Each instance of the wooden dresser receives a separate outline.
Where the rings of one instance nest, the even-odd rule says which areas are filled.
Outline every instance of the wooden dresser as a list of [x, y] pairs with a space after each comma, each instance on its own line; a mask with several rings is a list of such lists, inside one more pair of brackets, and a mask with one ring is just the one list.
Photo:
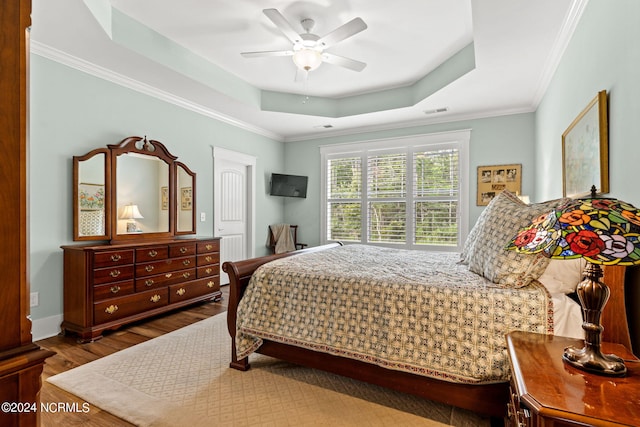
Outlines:
[[221, 295], [219, 274], [220, 263], [218, 238], [203, 239], [178, 239], [102, 245], [73, 245], [63, 246], [64, 254], [64, 320], [61, 327], [64, 332], [78, 333], [81, 341], [90, 341], [101, 337], [103, 331], [117, 328], [125, 324], [142, 319], [200, 301], [219, 299]]
[[511, 426], [621, 426], [640, 426], [640, 361], [621, 344], [602, 343], [603, 353], [613, 353], [625, 359], [628, 372], [627, 376], [620, 378], [597, 375], [582, 371], [566, 364], [562, 360], [563, 349], [568, 346], [582, 346], [582, 341], [565, 337], [519, 332], [513, 332], [507, 335], [508, 350], [512, 373], [511, 397], [509, 405], [509, 420]]

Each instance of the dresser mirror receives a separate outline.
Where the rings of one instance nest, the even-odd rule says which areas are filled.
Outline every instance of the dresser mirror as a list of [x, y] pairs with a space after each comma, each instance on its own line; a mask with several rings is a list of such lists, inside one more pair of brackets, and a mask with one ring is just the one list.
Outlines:
[[176, 233], [188, 233], [195, 228], [195, 212], [193, 204], [193, 197], [195, 193], [195, 174], [185, 165], [180, 162], [176, 162], [176, 175], [177, 183], [176, 190], [177, 212]]
[[110, 208], [111, 204], [110, 197], [110, 161], [109, 149], [101, 148], [92, 151], [83, 156], [77, 156], [73, 158], [74, 186], [73, 198], [74, 214], [74, 240], [101, 240], [110, 238]]
[[168, 238], [177, 235], [195, 234], [195, 174], [187, 166], [180, 162], [160, 142], [138, 137], [127, 137], [120, 143], [91, 151], [83, 156], [74, 156], [74, 240], [105, 240], [118, 241], [135, 239]]

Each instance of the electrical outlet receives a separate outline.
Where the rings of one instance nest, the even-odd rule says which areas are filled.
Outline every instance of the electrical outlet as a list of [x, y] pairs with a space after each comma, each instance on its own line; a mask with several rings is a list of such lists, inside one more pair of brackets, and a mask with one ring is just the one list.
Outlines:
[[201, 212], [200, 217], [200, 221], [203, 222], [206, 220], [206, 214], [205, 212]]
[[31, 292], [30, 295], [30, 307], [35, 307], [39, 305], [39, 293], [37, 292]]

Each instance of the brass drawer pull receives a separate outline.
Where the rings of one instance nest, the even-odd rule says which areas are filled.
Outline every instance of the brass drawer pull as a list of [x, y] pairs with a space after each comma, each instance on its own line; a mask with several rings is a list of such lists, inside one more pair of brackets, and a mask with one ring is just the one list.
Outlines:
[[177, 295], [182, 296], [186, 293], [186, 290], [183, 288], [181, 288], [176, 291], [176, 293]]
[[174, 273], [166, 273], [165, 276], [167, 278], [171, 278], [173, 274]]
[[157, 295], [155, 295], [150, 298], [150, 302], [155, 303], [157, 303], [159, 300], [160, 302], [161, 296], [156, 294]]
[[146, 267], [145, 265], [145, 270], [148, 272], [150, 272], [154, 270], [154, 266], [152, 265], [147, 265]]
[[190, 265], [191, 261], [192, 260], [187, 260], [189, 259], [183, 261], [183, 265], [188, 266], [186, 265]]
[[207, 250], [211, 250], [213, 247], [213, 245], [209, 244], [208, 244], [205, 246]]
[[213, 281], [209, 281], [207, 284], [207, 287], [212, 288], [214, 287], [215, 283]]
[[207, 262], [211, 262], [213, 258], [210, 256], [206, 256], [205, 259]]
[[118, 310], [118, 306], [116, 305], [111, 305], [105, 309], [105, 312], [110, 315], [114, 313]]
[[118, 293], [121, 289], [121, 287], [117, 285], [110, 287], [110, 291], [115, 294], [116, 293]]
[[111, 255], [111, 259], [113, 262], [117, 262], [118, 261], [122, 258], [120, 254], [113, 254], [115, 255]]
[[146, 279], [148, 280], [144, 280], [146, 281], [144, 282], [147, 287], [149, 287], [153, 285], [154, 284], [154, 280], [152, 279]]
[[156, 257], [158, 254], [159, 253], [155, 250], [150, 250], [148, 253], [149, 256], [152, 257]]
[[188, 251], [188, 248], [184, 247], [182, 247], [179, 249], [180, 253], [184, 254], [185, 253]]
[[190, 277], [190, 273], [189, 272], [185, 272], [184, 274], [183, 272], [183, 276], [185, 279]]
[[110, 276], [114, 278], [118, 277], [121, 273], [119, 270], [112, 270], [109, 274]]
[[214, 269], [208, 268], [204, 271], [208, 274], [210, 274], [213, 270]]

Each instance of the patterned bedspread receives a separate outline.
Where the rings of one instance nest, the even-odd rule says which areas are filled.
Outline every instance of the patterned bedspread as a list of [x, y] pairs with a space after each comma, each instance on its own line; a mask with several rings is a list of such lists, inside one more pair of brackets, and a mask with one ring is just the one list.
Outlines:
[[288, 257], [265, 264], [254, 273], [238, 309], [236, 344], [239, 358], [245, 357], [260, 347], [263, 338], [373, 363], [387, 368], [415, 373], [448, 381], [470, 383], [486, 383], [508, 380], [509, 372], [504, 335], [513, 329], [542, 333], [553, 333], [553, 307], [547, 292], [538, 281], [521, 289], [503, 288], [469, 271], [466, 266], [458, 264], [459, 254], [401, 250], [358, 245], [349, 245], [333, 249]]

